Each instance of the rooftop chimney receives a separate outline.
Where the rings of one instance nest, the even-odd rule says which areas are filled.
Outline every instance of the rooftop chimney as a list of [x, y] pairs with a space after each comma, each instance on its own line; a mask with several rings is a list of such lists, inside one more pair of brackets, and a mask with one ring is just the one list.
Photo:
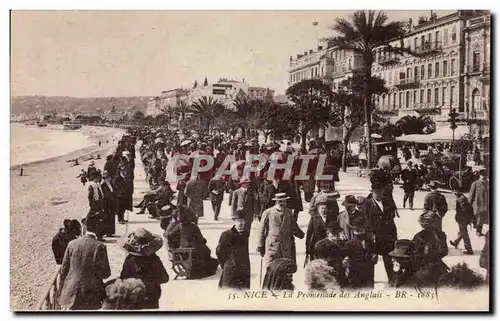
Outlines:
[[318, 51], [320, 51], [324, 48], [322, 46], [318, 46]]
[[304, 53], [304, 57], [305, 56], [308, 54], [306, 50]]
[[310, 51], [309, 49], [309, 54], [312, 54], [313, 53], [313, 49], [311, 49]]
[[291, 55], [289, 59], [291, 62], [293, 59], [293, 57]]

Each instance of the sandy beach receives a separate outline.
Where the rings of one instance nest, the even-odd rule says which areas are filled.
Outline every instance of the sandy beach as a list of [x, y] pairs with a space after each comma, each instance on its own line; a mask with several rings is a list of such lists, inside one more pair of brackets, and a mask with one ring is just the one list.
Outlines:
[[[96, 168], [102, 168], [107, 154], [116, 148], [116, 143], [112, 137], [123, 130], [113, 128], [85, 127], [82, 132], [88, 135], [95, 142], [92, 146], [72, 152], [66, 155], [52, 158], [24, 165], [24, 176], [19, 177], [19, 166], [11, 166], [10, 179], [10, 245], [11, 309], [16, 310], [32, 310], [55, 272], [55, 263], [51, 248], [52, 239], [62, 225], [64, 219], [80, 219], [84, 217], [88, 208], [85, 189], [77, 177], [81, 169], [86, 169], [89, 162], [82, 159], [92, 155], [100, 154], [101, 160], [95, 160]], [[73, 166], [72, 162], [66, 161], [80, 157], [79, 166]], [[98, 140], [105, 141], [99, 149]]]

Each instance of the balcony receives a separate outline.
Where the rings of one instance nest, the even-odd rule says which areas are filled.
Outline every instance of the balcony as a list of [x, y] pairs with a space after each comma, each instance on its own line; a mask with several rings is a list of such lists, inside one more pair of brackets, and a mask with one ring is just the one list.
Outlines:
[[422, 45], [415, 48], [415, 53], [421, 55], [429, 55], [438, 53], [442, 51], [442, 43], [439, 41], [435, 41], [433, 42], [426, 42]]
[[471, 19], [467, 21], [466, 29], [467, 28], [475, 28], [482, 27], [485, 25], [490, 24], [491, 18], [492, 17], [488, 15], [484, 15], [486, 16], [483, 16]]
[[399, 58], [391, 55], [392, 56], [386, 56], [380, 57], [377, 61], [378, 64], [382, 66], [397, 64], [399, 62]]
[[484, 83], [489, 83], [490, 81], [490, 65], [487, 63], [483, 63], [482, 66], [481, 74], [479, 76], [479, 80]]
[[400, 79], [399, 83], [395, 84], [396, 87], [400, 89], [405, 89], [418, 88], [420, 83], [418, 79], [414, 78], [402, 78], [404, 79]]
[[426, 115], [441, 115], [441, 107], [437, 107], [439, 106], [439, 104], [433, 103], [416, 103], [418, 104], [414, 104], [415, 111], [421, 116]]

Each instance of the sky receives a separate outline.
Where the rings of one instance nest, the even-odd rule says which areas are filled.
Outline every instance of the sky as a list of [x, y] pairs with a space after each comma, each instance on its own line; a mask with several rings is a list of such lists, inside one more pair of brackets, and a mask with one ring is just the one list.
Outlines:
[[[252, 86], [268, 87], [276, 90], [276, 94], [283, 94], [287, 87], [289, 57], [317, 48], [319, 39], [334, 35], [329, 28], [337, 17], [348, 17], [353, 11], [11, 11], [11, 92], [12, 96], [23, 95], [70, 96], [79, 97], [144, 96], [158, 95], [161, 91], [182, 87], [191, 87], [196, 79], [200, 84], [206, 76], [210, 84], [221, 78], [244, 80]], [[430, 16], [429, 11], [387, 11], [390, 20], [406, 20], [411, 17], [415, 22], [421, 15]], [[454, 11], [434, 11], [440, 16]]]

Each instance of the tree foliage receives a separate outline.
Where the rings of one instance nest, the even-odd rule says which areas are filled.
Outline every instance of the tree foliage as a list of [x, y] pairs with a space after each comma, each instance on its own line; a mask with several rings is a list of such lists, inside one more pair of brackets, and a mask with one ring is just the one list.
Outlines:
[[395, 123], [395, 126], [399, 134], [409, 135], [412, 134], [428, 134], [436, 132], [436, 125], [430, 116], [418, 116], [420, 117], [412, 116], [404, 116]]
[[195, 117], [199, 119], [203, 129], [206, 133], [210, 133], [211, 126], [215, 119], [221, 115], [225, 109], [223, 105], [219, 103], [216, 99], [210, 96], [204, 96], [191, 104], [191, 110]]
[[[325, 39], [329, 46], [334, 46], [351, 52], [362, 57], [363, 63], [362, 74], [364, 78], [363, 91], [363, 105], [368, 132], [368, 136], [371, 137], [371, 118], [370, 116], [372, 103], [369, 82], [372, 77], [372, 68], [375, 58], [375, 50], [384, 47], [386, 52], [402, 54], [407, 53], [412, 53], [410, 49], [404, 47], [403, 42], [403, 37], [406, 32], [405, 27], [405, 23], [400, 21], [388, 22], [388, 16], [382, 11], [377, 12], [371, 11], [356, 11], [347, 19], [341, 18], [337, 18], [334, 24], [330, 28], [338, 35]], [[370, 169], [372, 155], [371, 140], [368, 139], [368, 165]], [[390, 43], [399, 39], [399, 46], [394, 46]]]
[[290, 87], [286, 90], [286, 95], [291, 102], [291, 106], [294, 112], [294, 116], [297, 122], [300, 123], [300, 132], [302, 139], [302, 146], [305, 150], [305, 142], [307, 133], [312, 129], [319, 126], [325, 126], [329, 124], [334, 125], [339, 125], [342, 121], [341, 113], [338, 104], [334, 104], [335, 98], [330, 86], [318, 79], [308, 79], [295, 84]]

